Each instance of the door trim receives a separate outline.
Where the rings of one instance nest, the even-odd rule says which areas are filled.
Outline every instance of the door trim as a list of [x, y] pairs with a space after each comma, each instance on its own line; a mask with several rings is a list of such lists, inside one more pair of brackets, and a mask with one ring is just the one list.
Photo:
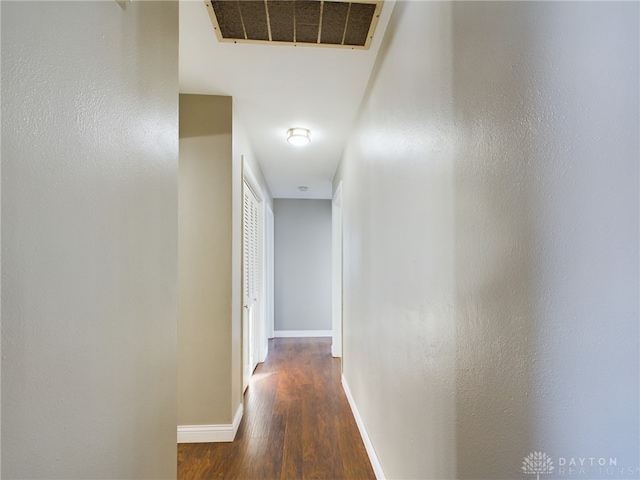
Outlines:
[[[259, 263], [260, 272], [258, 276], [260, 284], [258, 288], [258, 303], [251, 317], [254, 334], [254, 342], [250, 347], [246, 344], [248, 339], [245, 335], [244, 326], [245, 305], [244, 292], [244, 268], [242, 268], [242, 307], [241, 330], [242, 345], [241, 352], [242, 378], [242, 392], [246, 390], [255, 365], [251, 365], [251, 372], [245, 372], [244, 353], [246, 348], [251, 348], [255, 364], [261, 363], [266, 359], [268, 346], [267, 331], [264, 314], [265, 290], [264, 282], [267, 278], [265, 272], [266, 267], [264, 247], [265, 227], [265, 196], [255, 175], [246, 159], [242, 155], [242, 211], [244, 212], [244, 190], [245, 186], [249, 188], [258, 201], [258, 229]], [[244, 213], [242, 217], [242, 258], [244, 262]]]
[[275, 246], [274, 241], [274, 215], [273, 210], [269, 204], [265, 201], [265, 210], [266, 216], [265, 221], [266, 227], [265, 244], [266, 246], [265, 251], [266, 259], [265, 270], [266, 278], [265, 282], [266, 286], [266, 295], [264, 304], [266, 308], [265, 314], [267, 335], [265, 353], [265, 360], [268, 353], [268, 339], [274, 338], [274, 332], [275, 328], [274, 323], [274, 249]]
[[343, 353], [342, 341], [343, 327], [343, 288], [342, 284], [343, 276], [343, 234], [342, 230], [343, 226], [342, 215], [342, 182], [340, 182], [333, 196], [332, 205], [332, 346], [331, 348], [333, 357], [342, 357]]

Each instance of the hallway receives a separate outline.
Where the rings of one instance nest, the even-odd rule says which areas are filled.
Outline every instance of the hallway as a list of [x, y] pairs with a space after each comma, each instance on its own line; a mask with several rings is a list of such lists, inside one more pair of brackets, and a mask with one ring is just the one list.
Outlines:
[[[640, 0], [604, 2], [384, 0], [369, 50], [220, 42], [205, 1], [103, 1], [1, 1], [0, 317], [1, 383], [0, 476], [4, 479], [322, 479], [505, 480], [639, 480], [640, 473]], [[271, 5], [297, 12], [340, 7], [353, 22], [347, 1], [216, 1], [233, 9], [242, 25], [244, 7], [268, 14]], [[309, 247], [321, 237], [305, 222], [314, 206], [326, 221], [332, 256], [297, 249], [285, 223]], [[289, 296], [276, 280], [283, 258], [293, 274]], [[323, 312], [299, 290], [326, 292]], [[306, 129], [305, 147], [290, 144], [290, 129]], [[331, 268], [332, 288], [316, 286], [321, 267]], [[325, 324], [315, 324], [302, 308], [312, 307]], [[329, 355], [329, 332], [343, 363]], [[244, 215], [244, 188], [254, 194]], [[270, 357], [251, 374], [270, 344]], [[251, 249], [243, 249], [245, 233], [253, 239]]]
[[269, 354], [267, 360], [257, 368], [245, 395], [245, 411], [235, 441], [230, 443], [179, 444], [178, 449], [178, 478], [184, 480], [223, 478], [228, 479], [371, 479], [375, 478], [353, 416], [340, 382], [340, 360], [332, 358], [330, 351], [331, 343], [330, 338], [277, 338], [269, 341]]

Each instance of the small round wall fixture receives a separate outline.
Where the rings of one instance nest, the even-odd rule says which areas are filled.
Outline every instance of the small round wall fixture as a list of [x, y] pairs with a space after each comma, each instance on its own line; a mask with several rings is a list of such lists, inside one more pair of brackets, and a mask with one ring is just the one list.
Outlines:
[[310, 143], [310, 130], [303, 128], [292, 128], [287, 131], [287, 140], [291, 145], [298, 146], [304, 146]]

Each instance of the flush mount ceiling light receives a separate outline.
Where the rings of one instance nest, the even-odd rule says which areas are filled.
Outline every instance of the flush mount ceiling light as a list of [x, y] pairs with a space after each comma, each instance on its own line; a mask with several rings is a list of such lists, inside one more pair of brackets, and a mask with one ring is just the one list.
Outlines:
[[307, 186], [300, 186], [298, 187], [299, 191], [304, 192], [305, 192], [309, 189], [308, 188]]
[[300, 128], [292, 128], [287, 131], [287, 140], [291, 145], [300, 146], [304, 146], [310, 143], [310, 132], [308, 129]]

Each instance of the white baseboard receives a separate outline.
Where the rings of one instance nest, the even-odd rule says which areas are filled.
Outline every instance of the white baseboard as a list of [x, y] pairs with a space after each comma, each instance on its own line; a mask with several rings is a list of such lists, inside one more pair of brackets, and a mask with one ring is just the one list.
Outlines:
[[342, 375], [342, 385], [355, 419], [369, 458], [377, 480], [387, 480], [383, 470], [365, 426], [351, 393], [344, 375]]
[[332, 337], [332, 330], [288, 330], [286, 331], [275, 331], [273, 335], [277, 338], [304, 337]]
[[263, 363], [265, 362], [268, 355], [268, 341], [266, 341], [263, 347], [263, 349], [261, 349], [261, 355], [262, 355], [258, 362], [259, 363]]
[[226, 442], [233, 442], [243, 415], [243, 406], [241, 403], [237, 410], [232, 424], [204, 425], [186, 425], [177, 427], [177, 443], [203, 443]]

